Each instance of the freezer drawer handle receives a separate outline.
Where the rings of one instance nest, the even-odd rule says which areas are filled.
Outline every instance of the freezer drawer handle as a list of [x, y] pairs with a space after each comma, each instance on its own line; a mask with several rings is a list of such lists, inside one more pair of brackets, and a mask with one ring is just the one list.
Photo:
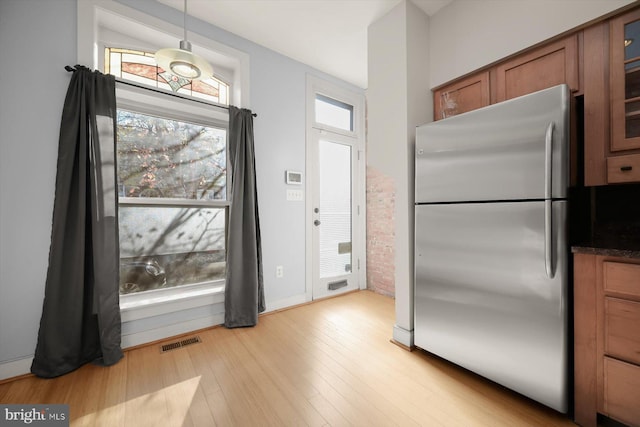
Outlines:
[[555, 276], [553, 257], [553, 242], [552, 203], [552, 169], [553, 139], [554, 122], [550, 122], [547, 128], [545, 138], [545, 224], [545, 267], [547, 276], [551, 279]]
[[623, 166], [619, 168], [621, 169], [620, 170], [624, 172], [630, 171], [632, 170], [632, 166]]

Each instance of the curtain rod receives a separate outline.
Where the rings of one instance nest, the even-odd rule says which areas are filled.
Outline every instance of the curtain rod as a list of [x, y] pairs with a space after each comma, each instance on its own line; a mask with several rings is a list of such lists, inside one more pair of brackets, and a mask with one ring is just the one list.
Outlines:
[[[165, 95], [172, 96], [191, 101], [196, 102], [210, 106], [219, 108], [229, 110], [229, 107], [224, 105], [210, 102], [194, 98], [187, 97], [180, 94], [173, 93], [156, 88], [151, 87], [138, 84], [125, 80], [116, 77], [115, 79], [116, 83], [123, 84], [151, 91]], [[86, 67], [77, 65], [75, 66], [70, 66], [65, 66], [65, 70], [69, 72], [74, 72], [78, 68], [86, 68]], [[252, 113], [252, 117], [257, 117], [257, 113]]]

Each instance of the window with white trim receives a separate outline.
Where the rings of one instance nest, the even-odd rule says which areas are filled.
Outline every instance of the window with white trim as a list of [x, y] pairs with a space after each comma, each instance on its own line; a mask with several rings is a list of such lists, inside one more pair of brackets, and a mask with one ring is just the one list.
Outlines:
[[[201, 81], [175, 79], [156, 64], [153, 52], [105, 47], [104, 72], [139, 85], [138, 92], [117, 91], [116, 155], [119, 202], [120, 276], [120, 294], [159, 293], [174, 294], [177, 288], [200, 288], [224, 281], [226, 270], [226, 228], [229, 203], [227, 195], [227, 121], [208, 117], [210, 106], [194, 101], [198, 99], [228, 104], [229, 85], [214, 77]], [[146, 86], [181, 94], [179, 101], [167, 102], [167, 95], [153, 92], [140, 96]], [[177, 102], [188, 105], [197, 114], [187, 114], [183, 108], [171, 106]]]
[[345, 131], [354, 132], [354, 106], [319, 93], [315, 93], [315, 99], [314, 109], [315, 113], [315, 122], [321, 124]]
[[119, 202], [120, 264], [120, 293], [124, 294], [200, 284], [225, 279], [225, 251], [226, 221], [228, 202], [226, 185], [227, 181], [226, 128], [223, 123], [215, 125], [170, 119], [118, 108], [117, 117], [117, 159]]
[[[153, 174], [145, 177], [130, 173], [119, 177], [121, 232], [130, 235], [130, 241], [122, 244], [122, 259], [133, 264], [143, 258], [142, 265], [129, 267], [156, 277], [157, 289], [135, 292], [136, 288], [145, 288], [144, 282], [128, 286], [120, 296], [123, 326], [138, 320], [223, 302], [224, 272], [218, 261], [224, 247], [220, 236], [225, 227], [229, 202], [226, 197], [226, 174], [216, 170], [217, 179], [205, 175], [204, 182], [190, 177], [198, 171], [191, 170], [184, 178], [173, 175], [163, 178], [157, 171], [167, 162], [175, 170], [185, 161], [169, 156], [157, 158], [149, 165]], [[144, 64], [145, 74], [153, 71], [155, 62], [154, 53], [159, 49], [178, 45], [184, 34], [182, 27], [114, 0], [83, 0], [78, 2], [77, 39], [77, 63], [102, 71], [108, 66], [118, 79], [134, 83], [139, 87], [123, 83], [116, 83], [117, 106], [121, 111], [122, 124], [135, 117], [142, 128], [152, 126], [149, 122], [182, 128], [184, 132], [204, 129], [205, 136], [214, 135], [208, 159], [213, 159], [227, 128], [228, 111], [211, 106], [232, 104], [247, 108], [250, 97], [250, 56], [246, 53], [195, 32], [188, 35], [194, 52], [208, 61], [214, 68], [214, 77], [195, 83], [149, 74], [142, 80], [139, 72], [132, 72], [131, 65]], [[192, 234], [188, 244], [184, 234], [159, 233], [160, 227], [172, 228], [176, 225], [171, 220], [181, 208]], [[184, 188], [181, 198], [163, 190], [177, 187], [170, 181], [183, 180], [191, 184], [191, 190]], [[147, 60], [127, 56], [124, 62], [129, 63], [116, 74], [114, 63], [132, 52], [141, 53]], [[120, 153], [120, 164], [127, 157], [134, 162], [148, 154], [134, 151], [128, 154]], [[146, 237], [140, 232], [141, 226], [155, 221], [156, 226], [149, 227]], [[180, 137], [159, 150], [170, 151]], [[187, 266], [195, 266], [190, 274], [182, 274]], [[202, 214], [204, 222], [195, 223], [199, 216], [195, 212]], [[129, 326], [125, 335], [140, 327]], [[150, 256], [157, 257], [155, 262], [146, 262]], [[208, 269], [198, 269], [200, 264], [206, 264]], [[158, 323], [150, 320], [151, 329]], [[106, 58], [107, 47], [112, 49]], [[149, 253], [149, 245], [156, 246]], [[216, 158], [220, 167], [223, 160]], [[151, 87], [143, 90], [145, 83]], [[204, 159], [195, 163], [207, 163]], [[124, 112], [132, 113], [128, 118]], [[176, 265], [181, 266], [172, 272]]]

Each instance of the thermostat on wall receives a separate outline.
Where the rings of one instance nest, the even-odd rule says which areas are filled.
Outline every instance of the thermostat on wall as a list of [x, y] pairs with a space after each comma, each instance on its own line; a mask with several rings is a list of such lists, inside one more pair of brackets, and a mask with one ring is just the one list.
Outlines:
[[287, 185], [288, 184], [301, 185], [302, 181], [302, 173], [297, 171], [285, 171], [286, 173], [285, 180]]

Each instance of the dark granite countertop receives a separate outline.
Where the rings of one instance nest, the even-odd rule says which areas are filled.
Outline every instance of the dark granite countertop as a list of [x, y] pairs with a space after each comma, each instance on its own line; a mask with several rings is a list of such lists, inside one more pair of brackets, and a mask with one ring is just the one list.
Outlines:
[[591, 236], [583, 242], [576, 243], [571, 248], [573, 253], [579, 253], [610, 256], [615, 256], [631, 258], [640, 258], [640, 224], [636, 222], [628, 223], [617, 223], [600, 225], [594, 229]]
[[571, 250], [574, 253], [588, 254], [608, 256], [622, 257], [629, 258], [640, 258], [640, 250], [617, 249], [600, 247], [593, 245], [585, 244], [585, 246], [572, 246]]

